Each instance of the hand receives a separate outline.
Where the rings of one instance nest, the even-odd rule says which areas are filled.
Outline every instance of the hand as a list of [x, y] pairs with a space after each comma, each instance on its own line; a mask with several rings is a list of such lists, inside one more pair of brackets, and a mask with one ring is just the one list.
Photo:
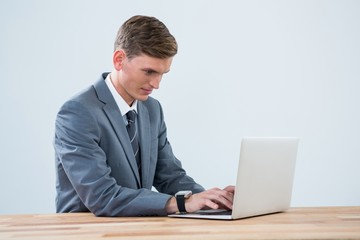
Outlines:
[[192, 195], [190, 198], [185, 201], [185, 207], [188, 213], [189, 212], [193, 212], [197, 211], [201, 209], [225, 209], [230, 210], [232, 209], [234, 193], [235, 191], [235, 187], [233, 186], [228, 186], [223, 189], [215, 188], [207, 190], [203, 192]]
[[[193, 212], [197, 211], [201, 209], [227, 209], [231, 210], [232, 209], [234, 193], [235, 191], [235, 187], [231, 185], [222, 189], [216, 188], [210, 189], [200, 193], [194, 194], [189, 198], [185, 200], [185, 207], [188, 212]], [[166, 206], [167, 213], [173, 213], [178, 211], [177, 203], [175, 197], [171, 197]]]

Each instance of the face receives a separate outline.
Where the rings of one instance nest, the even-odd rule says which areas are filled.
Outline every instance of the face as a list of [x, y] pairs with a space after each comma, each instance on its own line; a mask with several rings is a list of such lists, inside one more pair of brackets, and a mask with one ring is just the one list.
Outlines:
[[114, 53], [114, 57], [113, 61], [115, 70], [111, 74], [111, 80], [117, 91], [130, 106], [131, 106], [134, 100], [145, 101], [147, 99], [154, 89], [158, 89], [162, 78], [163, 74], [169, 72], [172, 61], [172, 58], [162, 59], [151, 57], [144, 55], [137, 56], [130, 59], [127, 58], [123, 50], [119, 50]]

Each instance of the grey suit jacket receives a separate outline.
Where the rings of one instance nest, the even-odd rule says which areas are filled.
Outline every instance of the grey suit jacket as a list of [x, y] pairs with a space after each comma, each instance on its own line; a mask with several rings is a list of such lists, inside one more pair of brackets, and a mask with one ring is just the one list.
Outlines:
[[[166, 215], [165, 206], [170, 197], [180, 190], [191, 190], [196, 193], [205, 190], [186, 174], [179, 161], [174, 155], [167, 139], [167, 132], [162, 110], [158, 101], [150, 97], [146, 101], [138, 103], [138, 125], [141, 153], [141, 178], [139, 174], [135, 159], [122, 115], [104, 80], [108, 73], [104, 73], [96, 83], [68, 101], [62, 106], [56, 118], [55, 137], [54, 141], [56, 168], [56, 208], [57, 212], [75, 212], [90, 211], [98, 216], [141, 216]], [[153, 185], [159, 192], [151, 191]]]

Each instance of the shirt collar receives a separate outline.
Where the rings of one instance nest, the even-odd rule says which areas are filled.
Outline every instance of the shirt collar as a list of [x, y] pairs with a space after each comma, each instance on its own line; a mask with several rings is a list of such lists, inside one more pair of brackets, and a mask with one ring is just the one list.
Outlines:
[[131, 107], [126, 103], [126, 102], [116, 90], [110, 78], [110, 74], [108, 74], [105, 80], [106, 83], [120, 111], [123, 117], [128, 111], [135, 110], [137, 113], [137, 105], [138, 101], [136, 100], [135, 99]]

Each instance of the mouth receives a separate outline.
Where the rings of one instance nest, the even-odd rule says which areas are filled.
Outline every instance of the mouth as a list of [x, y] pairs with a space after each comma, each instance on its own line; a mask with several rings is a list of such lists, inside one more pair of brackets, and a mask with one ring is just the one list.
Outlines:
[[143, 88], [141, 89], [146, 95], [150, 95], [152, 93], [152, 89], [147, 89]]

